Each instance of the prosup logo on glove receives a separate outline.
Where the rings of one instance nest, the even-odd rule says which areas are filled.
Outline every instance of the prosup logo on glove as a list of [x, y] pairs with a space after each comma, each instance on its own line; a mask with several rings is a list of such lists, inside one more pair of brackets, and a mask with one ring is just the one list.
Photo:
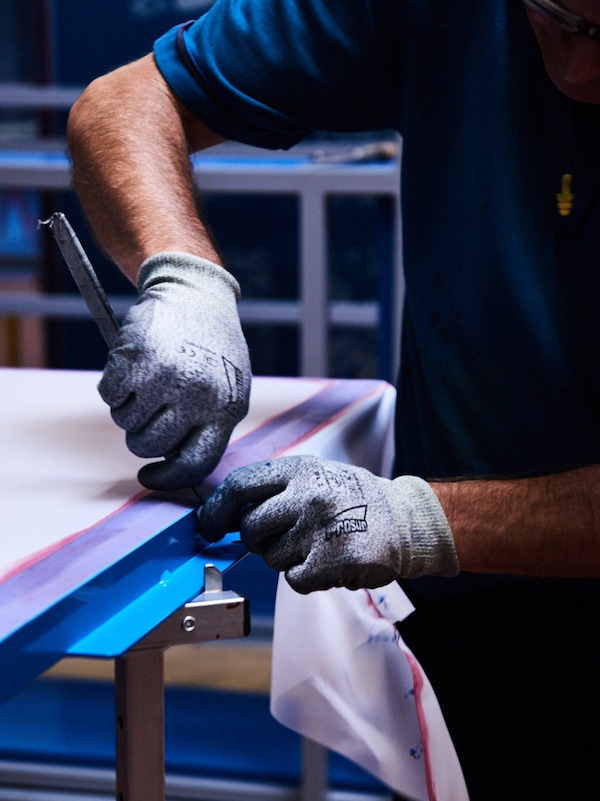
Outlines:
[[367, 531], [368, 526], [366, 518], [367, 510], [367, 504], [358, 506], [351, 507], [340, 512], [329, 522], [325, 536], [326, 540], [357, 532], [363, 532]]

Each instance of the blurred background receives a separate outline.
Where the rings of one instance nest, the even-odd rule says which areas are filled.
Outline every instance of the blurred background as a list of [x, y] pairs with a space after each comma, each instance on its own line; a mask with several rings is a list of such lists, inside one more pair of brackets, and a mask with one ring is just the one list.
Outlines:
[[[0, 365], [39, 366], [75, 369], [102, 369], [107, 349], [91, 321], [52, 312], [52, 317], [36, 318], [32, 299], [18, 309], [15, 292], [41, 292], [59, 296], [76, 291], [47, 230], [37, 230], [37, 221], [58, 210], [66, 212], [110, 295], [131, 295], [132, 288], [95, 248], [72, 192], [48, 188], [45, 174], [64, 157], [64, 131], [67, 109], [82, 87], [96, 76], [151, 50], [153, 41], [173, 24], [204, 14], [211, 3], [206, 0], [104, 0], [100, 3], [83, 0], [0, 0]], [[300, 183], [297, 191], [272, 190], [278, 175], [272, 174], [267, 185], [257, 179], [256, 187], [205, 193], [205, 215], [250, 306], [242, 316], [256, 374], [290, 376], [317, 371], [338, 377], [393, 377], [399, 313], [399, 263], [398, 184], [393, 174], [399, 165], [374, 165], [386, 171], [374, 189], [365, 192], [361, 170], [342, 192], [327, 192], [318, 223], [326, 232], [322, 269], [331, 317], [324, 340], [316, 346], [326, 352], [313, 361], [300, 351], [315, 346], [302, 342], [302, 327], [310, 318], [307, 310], [299, 311], [298, 302], [302, 293], [301, 252], [305, 245], [300, 228], [303, 198]], [[249, 156], [243, 148], [225, 145], [224, 157], [269, 160], [276, 171], [278, 160], [315, 159], [315, 153], [349, 160], [337, 170], [351, 168], [355, 148], [391, 139], [388, 132], [333, 137], [319, 132], [288, 154], [256, 151]], [[24, 150], [29, 152], [27, 165], [19, 172], [16, 165]], [[322, 309], [314, 308], [317, 323]]]

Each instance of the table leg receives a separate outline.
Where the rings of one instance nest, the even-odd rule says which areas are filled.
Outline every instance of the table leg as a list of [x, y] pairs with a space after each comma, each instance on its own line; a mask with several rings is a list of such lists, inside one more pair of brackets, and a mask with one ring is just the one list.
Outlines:
[[328, 765], [328, 752], [325, 747], [305, 736], [302, 740], [302, 764], [303, 768], [302, 781], [300, 792], [300, 801], [326, 801], [327, 797], [328, 779], [327, 771]]
[[161, 647], [129, 651], [115, 660], [116, 740], [116, 801], [164, 801], [165, 795], [164, 703], [164, 651]]

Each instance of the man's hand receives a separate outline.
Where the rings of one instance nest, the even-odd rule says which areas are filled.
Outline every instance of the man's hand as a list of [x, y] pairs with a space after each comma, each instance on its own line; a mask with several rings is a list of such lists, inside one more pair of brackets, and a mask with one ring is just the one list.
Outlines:
[[208, 541], [218, 541], [227, 531], [238, 530], [248, 550], [260, 554], [273, 569], [285, 572], [289, 584], [300, 594], [342, 586], [352, 589], [382, 586], [397, 578], [410, 578], [426, 574], [452, 576], [458, 573], [459, 565], [450, 529], [437, 497], [424, 480], [410, 476], [399, 477], [393, 481], [377, 477], [365, 469], [309, 456], [292, 456], [259, 463], [233, 471], [203, 506], [199, 520], [199, 532]]
[[165, 460], [144, 466], [138, 475], [141, 483], [152, 489], [174, 490], [198, 484], [215, 468], [225, 449], [234, 426], [247, 413], [251, 376], [248, 351], [237, 314], [238, 284], [225, 269], [207, 260], [183, 253], [166, 252], [153, 256], [142, 265], [138, 279], [140, 298], [127, 315], [111, 351], [98, 391], [110, 407], [113, 420], [127, 432], [127, 445], [134, 454], [147, 458], [165, 456]]

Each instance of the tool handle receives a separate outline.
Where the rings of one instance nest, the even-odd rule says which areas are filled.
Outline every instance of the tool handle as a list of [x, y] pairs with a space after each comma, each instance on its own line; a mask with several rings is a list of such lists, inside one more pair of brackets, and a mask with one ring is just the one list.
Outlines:
[[90, 312], [105, 340], [110, 349], [113, 345], [119, 326], [110, 303], [98, 278], [80, 242], [63, 212], [56, 212], [39, 224], [49, 226], [72, 276]]

